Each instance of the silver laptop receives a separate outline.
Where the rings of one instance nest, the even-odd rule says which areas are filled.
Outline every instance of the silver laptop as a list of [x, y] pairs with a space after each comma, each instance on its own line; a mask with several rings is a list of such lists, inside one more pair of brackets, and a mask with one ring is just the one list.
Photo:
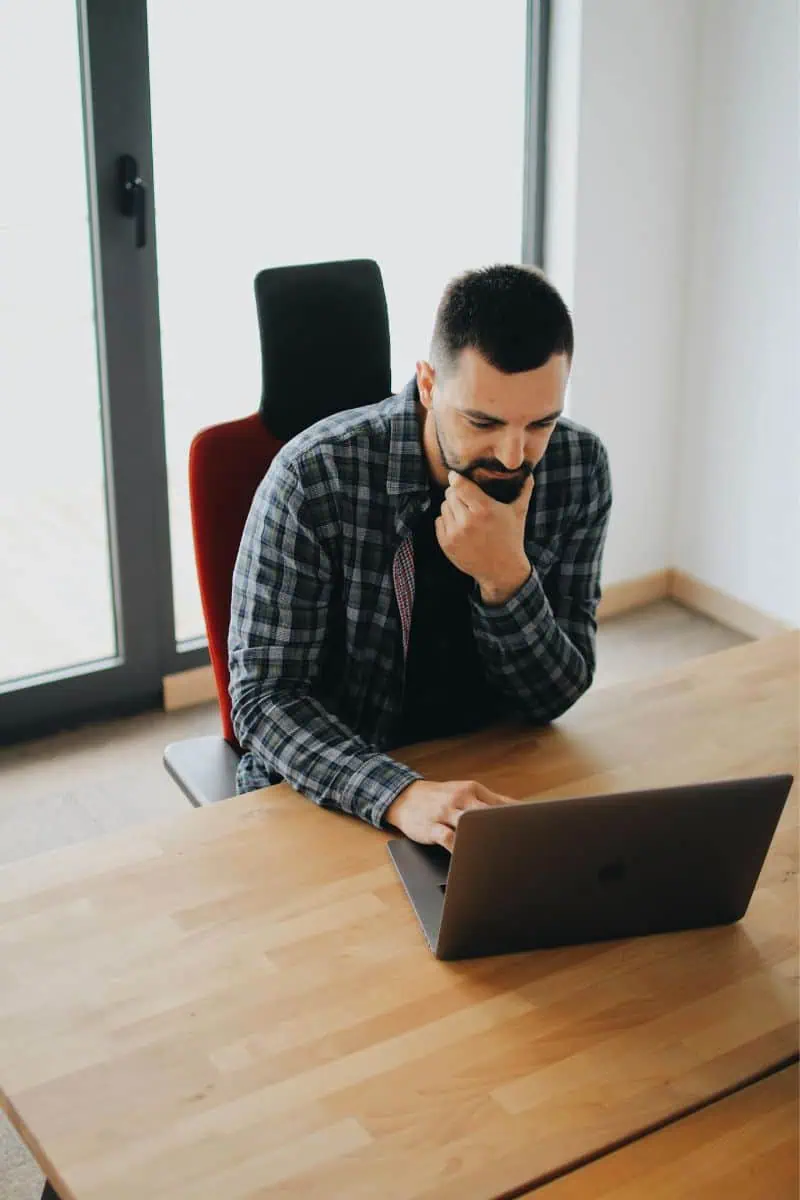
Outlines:
[[774, 776], [575, 799], [559, 799], [466, 811], [458, 824], [453, 854], [403, 839], [389, 841], [389, 851], [432, 952], [440, 959], [455, 959], [732, 923], [744, 915], [793, 781], [790, 775]]

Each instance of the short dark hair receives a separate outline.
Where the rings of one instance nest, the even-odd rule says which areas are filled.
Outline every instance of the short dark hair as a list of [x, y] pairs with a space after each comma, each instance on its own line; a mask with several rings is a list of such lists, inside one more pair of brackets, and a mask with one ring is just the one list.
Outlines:
[[557, 290], [537, 267], [509, 264], [498, 264], [463, 273], [449, 282], [437, 309], [430, 350], [432, 366], [446, 373], [455, 366], [461, 351], [469, 347], [474, 348], [494, 367], [508, 374], [535, 369], [545, 364], [553, 354], [564, 353], [571, 362], [574, 346], [572, 320], [568, 309]]

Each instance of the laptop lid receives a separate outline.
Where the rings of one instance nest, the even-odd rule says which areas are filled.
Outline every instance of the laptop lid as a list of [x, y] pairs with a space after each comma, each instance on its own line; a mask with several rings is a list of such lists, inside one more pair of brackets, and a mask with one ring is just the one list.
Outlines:
[[432, 948], [439, 958], [452, 959], [729, 923], [744, 915], [792, 783], [792, 776], [784, 775], [583, 798], [561, 799], [468, 811], [460, 820], [448, 873], [439, 852], [407, 842], [391, 843], [391, 854]]

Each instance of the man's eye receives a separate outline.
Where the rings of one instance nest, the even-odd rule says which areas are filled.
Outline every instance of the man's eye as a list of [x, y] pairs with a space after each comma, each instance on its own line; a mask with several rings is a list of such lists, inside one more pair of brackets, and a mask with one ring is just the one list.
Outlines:
[[489, 429], [494, 427], [494, 422], [488, 421], [481, 421], [470, 418], [469, 422], [474, 428], [481, 429]]

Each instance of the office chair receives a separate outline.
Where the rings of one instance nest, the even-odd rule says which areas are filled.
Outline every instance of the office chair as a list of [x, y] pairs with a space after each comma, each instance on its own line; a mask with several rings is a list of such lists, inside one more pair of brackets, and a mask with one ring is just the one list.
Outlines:
[[233, 570], [244, 525], [255, 492], [275, 454], [286, 441], [329, 414], [382, 400], [391, 393], [390, 348], [387, 306], [380, 269], [369, 259], [267, 269], [257, 274], [255, 288], [262, 356], [262, 397], [258, 413], [203, 430], [194, 439], [190, 448], [189, 475], [193, 539], [202, 605], [221, 718], [222, 735], [188, 739], [167, 746], [163, 755], [166, 769], [194, 806], [206, 805], [236, 794], [236, 771], [241, 752], [232, 726], [227, 647]]

